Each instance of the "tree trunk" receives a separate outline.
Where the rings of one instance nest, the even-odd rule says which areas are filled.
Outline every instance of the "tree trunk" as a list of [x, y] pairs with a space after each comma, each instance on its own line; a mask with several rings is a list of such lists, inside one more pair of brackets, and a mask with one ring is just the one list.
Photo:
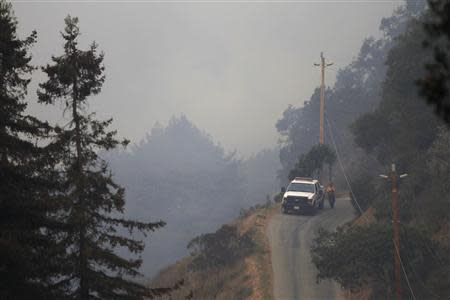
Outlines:
[[86, 248], [85, 241], [85, 220], [83, 192], [83, 171], [82, 152], [81, 137], [80, 120], [77, 109], [78, 99], [77, 81], [75, 78], [73, 86], [73, 92], [72, 99], [73, 97], [72, 108], [73, 118], [75, 125], [76, 160], [76, 167], [77, 171], [75, 185], [77, 198], [77, 212], [79, 224], [78, 232], [79, 236], [79, 268], [80, 290], [80, 300], [89, 300], [89, 290], [87, 278], [87, 258], [85, 252]]

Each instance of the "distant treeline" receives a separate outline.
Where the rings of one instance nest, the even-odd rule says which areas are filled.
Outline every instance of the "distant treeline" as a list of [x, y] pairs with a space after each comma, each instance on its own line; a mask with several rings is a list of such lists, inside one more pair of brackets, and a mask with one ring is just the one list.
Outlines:
[[110, 162], [115, 172], [115, 179], [126, 187], [127, 208], [126, 215], [135, 218], [161, 217], [168, 224], [152, 236], [151, 245], [143, 253], [144, 260], [143, 271], [148, 275], [152, 275], [162, 268], [187, 254], [186, 246], [191, 239], [198, 235], [214, 231], [223, 224], [238, 216], [240, 210], [259, 203], [263, 203], [279, 189], [276, 177], [276, 171], [279, 167], [276, 150], [265, 150], [247, 159], [239, 159], [236, 153], [227, 154], [211, 137], [191, 123], [185, 116], [171, 118], [167, 126], [156, 124], [145, 139], [133, 146], [127, 151], [118, 150], [104, 154], [105, 159]]
[[[392, 16], [382, 19], [380, 24], [381, 38], [370, 37], [365, 39], [356, 58], [347, 66], [340, 68], [337, 73], [336, 81], [333, 87], [327, 89], [325, 95], [325, 112], [326, 116], [325, 129], [325, 143], [332, 147], [331, 133], [333, 133], [336, 144], [340, 151], [341, 157], [349, 169], [359, 162], [359, 158], [366, 156], [355, 146], [349, 126], [359, 117], [366, 112], [373, 111], [382, 100], [382, 87], [384, 83], [387, 68], [386, 57], [400, 35], [404, 32], [405, 28], [411, 17], [420, 13], [424, 6], [423, 1], [408, 1], [406, 5], [396, 10]], [[281, 149], [279, 155], [282, 166], [278, 174], [280, 182], [285, 184], [288, 178], [289, 173], [297, 162], [300, 155], [309, 151], [311, 147], [317, 144], [319, 139], [319, 122], [320, 90], [316, 89], [310, 99], [304, 101], [300, 107], [290, 106], [283, 112], [283, 116], [275, 125], [281, 137], [280, 142]]]

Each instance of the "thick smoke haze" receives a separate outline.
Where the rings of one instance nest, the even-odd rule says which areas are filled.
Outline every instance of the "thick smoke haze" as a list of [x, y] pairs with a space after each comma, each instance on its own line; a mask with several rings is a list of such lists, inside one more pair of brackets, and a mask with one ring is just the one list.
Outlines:
[[127, 208], [125, 213], [133, 219], [148, 220], [163, 219], [168, 225], [154, 233], [147, 239], [147, 246], [144, 253], [143, 271], [147, 276], [152, 275], [158, 270], [187, 254], [186, 244], [197, 235], [215, 230], [223, 224], [238, 216], [241, 209], [267, 201], [277, 190], [276, 170], [281, 167], [278, 161], [278, 151], [265, 150], [245, 161], [238, 160], [233, 153], [227, 153], [206, 134], [193, 125], [185, 116], [171, 119], [167, 127], [155, 126], [145, 139], [128, 151], [105, 152], [104, 157], [109, 161], [117, 179], [126, 188]]
[[[13, 2], [16, 15], [20, 21], [19, 30], [24, 35], [34, 29], [38, 30], [38, 42], [32, 49], [34, 65], [45, 65], [52, 55], [60, 54], [62, 44], [59, 32], [63, 29], [63, 19], [68, 14], [79, 17], [82, 35], [81, 42], [86, 46], [94, 39], [104, 52], [107, 78], [102, 93], [91, 102], [91, 109], [97, 111], [101, 117], [112, 116], [119, 133], [135, 142], [141, 140], [157, 121], [166, 124], [173, 115], [185, 114], [196, 125], [209, 133], [229, 151], [236, 149], [240, 155], [248, 156], [264, 148], [273, 148], [278, 138], [274, 124], [288, 104], [301, 105], [310, 95], [319, 82], [319, 70], [312, 65], [318, 61], [320, 50], [336, 64], [327, 72], [328, 84], [332, 84], [338, 68], [348, 64], [357, 53], [363, 39], [372, 35], [379, 36], [378, 25], [381, 18], [389, 15], [400, 2], [391, 1], [331, 2], [265, 3], [260, 2], [228, 3], [150, 3], [94, 1], [74, 1], [20, 2]], [[60, 121], [59, 113], [33, 103], [29, 108], [32, 113], [49, 120]], [[37, 74], [33, 80], [29, 94], [31, 102], [36, 98], [33, 89], [45, 79]]]
[[[187, 254], [186, 245], [195, 235], [213, 231], [239, 214], [240, 209], [270, 200], [279, 189], [277, 170], [281, 169], [277, 140], [281, 137], [274, 126], [290, 103], [300, 107], [310, 96], [319, 83], [320, 71], [312, 64], [318, 61], [321, 50], [335, 65], [327, 71], [328, 84], [333, 85], [338, 68], [348, 65], [358, 53], [364, 38], [381, 35], [378, 29], [382, 17], [390, 15], [397, 4], [393, 2], [329, 3], [322, 2], [274, 3], [203, 3], [69, 2], [14, 3], [22, 35], [37, 29], [39, 42], [32, 49], [34, 65], [48, 64], [51, 55], [61, 55], [62, 44], [59, 32], [63, 29], [63, 20], [67, 14], [80, 17], [81, 43], [86, 48], [94, 39], [105, 53], [106, 81], [100, 94], [90, 101], [89, 110], [97, 112], [100, 118], [112, 117], [120, 135], [131, 139], [133, 145], [126, 151], [102, 154], [110, 163], [116, 178], [126, 189], [127, 207], [126, 214], [132, 218], [155, 221], [161, 219], [168, 225], [148, 237], [142, 272], [151, 277], [160, 269]], [[66, 122], [58, 110], [36, 104], [35, 88], [46, 78], [36, 71], [28, 96], [30, 113], [59, 124]], [[326, 12], [334, 17], [320, 18]]]

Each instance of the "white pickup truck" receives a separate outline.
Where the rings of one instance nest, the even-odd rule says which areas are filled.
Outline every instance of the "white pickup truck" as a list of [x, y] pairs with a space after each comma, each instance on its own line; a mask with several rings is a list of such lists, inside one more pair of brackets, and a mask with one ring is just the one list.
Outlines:
[[314, 214], [316, 211], [316, 209], [322, 209], [324, 206], [324, 202], [325, 194], [323, 188], [320, 184], [319, 181], [311, 178], [296, 177], [288, 186], [283, 196], [281, 206], [281, 213], [301, 213], [308, 212]]

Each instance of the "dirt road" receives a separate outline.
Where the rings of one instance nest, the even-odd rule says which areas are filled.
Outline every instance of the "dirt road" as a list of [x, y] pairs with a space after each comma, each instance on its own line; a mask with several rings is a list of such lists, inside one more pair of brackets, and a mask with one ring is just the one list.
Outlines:
[[274, 293], [275, 299], [285, 300], [298, 299], [306, 300], [325, 299], [342, 299], [340, 288], [335, 282], [327, 281], [323, 281], [319, 284], [316, 283], [316, 277], [317, 271], [311, 260], [310, 251], [310, 246], [317, 230], [321, 227], [328, 229], [333, 229], [337, 226], [351, 220], [353, 216], [353, 212], [349, 198], [341, 198], [336, 201], [335, 209], [330, 209], [327, 202], [324, 210], [318, 212], [315, 216], [295, 215], [286, 215], [278, 214], [274, 216], [269, 225], [268, 232], [272, 253], [272, 260], [274, 280]]

